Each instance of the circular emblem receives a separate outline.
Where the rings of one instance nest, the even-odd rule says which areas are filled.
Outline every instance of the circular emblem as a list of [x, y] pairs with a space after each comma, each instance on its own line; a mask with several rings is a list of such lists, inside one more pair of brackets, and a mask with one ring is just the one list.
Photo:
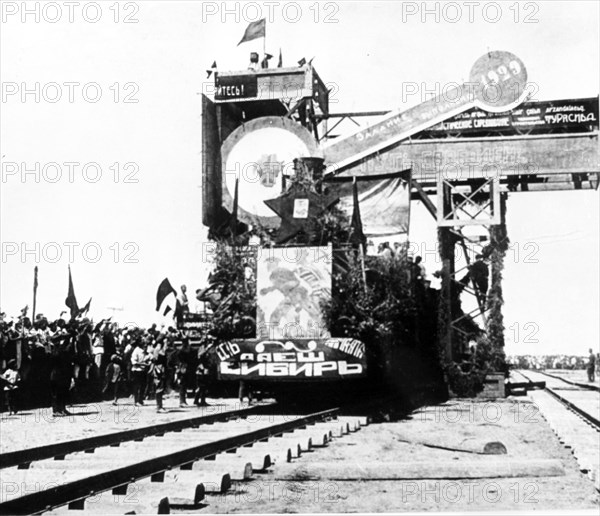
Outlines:
[[298, 123], [287, 118], [275, 117], [263, 117], [253, 120], [237, 128], [226, 140], [221, 148], [223, 188], [223, 205], [230, 211], [232, 210], [236, 179], [238, 179], [238, 218], [249, 223], [259, 223], [267, 227], [276, 227], [279, 223], [279, 218], [263, 201], [278, 197], [283, 191], [283, 175], [290, 176], [293, 170], [293, 159], [303, 157], [323, 157], [318, 144], [311, 134]]
[[524, 64], [516, 55], [506, 51], [490, 51], [479, 58], [472, 67], [470, 74], [470, 82], [477, 85], [475, 92], [479, 107], [492, 112], [502, 112], [512, 109], [524, 101], [528, 93], [527, 88], [527, 72]]

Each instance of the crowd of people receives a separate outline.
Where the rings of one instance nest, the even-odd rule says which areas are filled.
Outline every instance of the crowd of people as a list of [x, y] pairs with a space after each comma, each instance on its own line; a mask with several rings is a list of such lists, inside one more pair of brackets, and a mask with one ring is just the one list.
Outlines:
[[406, 258], [408, 262], [409, 281], [418, 281], [425, 285], [428, 289], [432, 282], [428, 279], [426, 270], [421, 256], [417, 256], [413, 257], [411, 254], [407, 254], [405, 249], [400, 242], [395, 242], [393, 249], [388, 240], [379, 244], [375, 253], [375, 243], [370, 239], [367, 243], [367, 254], [379, 257], [380, 258], [390, 260], [395, 259], [400, 260]]
[[195, 405], [205, 405], [210, 372], [205, 346], [192, 348], [188, 339], [178, 329], [153, 326], [145, 329], [130, 326], [122, 327], [107, 319], [95, 324], [85, 316], [69, 320], [61, 318], [51, 321], [39, 313], [32, 322], [25, 310], [18, 319], [7, 320], [4, 313], [0, 314], [0, 361], [3, 404], [11, 414], [26, 406], [43, 406], [50, 403], [55, 416], [69, 415], [67, 404], [112, 398], [114, 404], [118, 404], [120, 398], [132, 396], [135, 404], [141, 407], [148, 398], [155, 398], [158, 412], [164, 411], [163, 397], [166, 391], [179, 390], [179, 406], [187, 406], [188, 391], [194, 391]]
[[589, 382], [593, 382], [597, 376], [600, 376], [600, 353], [595, 353], [590, 349], [587, 355], [583, 356], [562, 354], [558, 355], [519, 355], [507, 356], [507, 360], [509, 364], [518, 369], [546, 370], [551, 369], [576, 370], [586, 370]]

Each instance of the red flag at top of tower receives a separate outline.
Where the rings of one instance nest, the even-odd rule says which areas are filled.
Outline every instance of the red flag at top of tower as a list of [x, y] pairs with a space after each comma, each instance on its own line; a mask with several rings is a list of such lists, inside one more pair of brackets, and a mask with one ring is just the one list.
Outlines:
[[243, 43], [249, 41], [262, 37], [266, 37], [266, 19], [264, 18], [257, 21], [250, 23], [246, 29], [244, 35], [241, 40], [238, 44], [238, 46]]

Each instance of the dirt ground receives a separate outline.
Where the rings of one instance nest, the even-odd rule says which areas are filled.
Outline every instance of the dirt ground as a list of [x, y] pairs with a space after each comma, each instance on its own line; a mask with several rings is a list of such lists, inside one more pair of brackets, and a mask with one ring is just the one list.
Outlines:
[[[284, 478], [277, 471], [289, 471], [290, 465], [276, 466], [272, 473], [261, 475], [255, 480], [236, 484], [230, 493], [207, 497], [204, 513], [312, 513], [440, 511], [462, 512], [469, 511], [569, 511], [580, 510], [598, 515], [599, 495], [591, 481], [579, 471], [577, 463], [569, 451], [561, 445], [535, 406], [526, 397], [492, 402], [465, 400], [453, 400], [443, 405], [425, 408], [415, 412], [406, 420], [369, 425], [358, 432], [334, 440], [329, 446], [304, 455], [297, 462], [297, 479]], [[557, 459], [564, 468], [564, 476], [532, 476], [517, 478], [430, 479], [341, 481], [324, 478], [305, 480], [311, 471], [311, 464], [336, 464], [343, 460], [347, 468], [360, 468], [365, 462], [394, 463], [401, 467], [403, 463], [422, 462], [425, 468], [439, 467], [440, 472], [449, 461], [489, 464], [495, 461], [527, 460], [533, 464], [542, 459]], [[448, 448], [473, 449], [487, 441], [501, 441], [506, 447], [507, 455], [482, 455], [424, 446], [426, 444]]]
[[[270, 473], [258, 474], [252, 481], [235, 483], [232, 490], [224, 495], [208, 495], [202, 507], [189, 512], [195, 513], [312, 513], [441, 511], [454, 512], [477, 511], [583, 511], [598, 515], [599, 495], [590, 480], [582, 474], [570, 451], [560, 444], [535, 405], [527, 397], [496, 401], [453, 400], [443, 405], [422, 408], [403, 420], [368, 425], [357, 432], [336, 439], [326, 447], [305, 454], [291, 465], [276, 465]], [[129, 400], [123, 400], [117, 408], [109, 403], [73, 406], [74, 417], [53, 418], [49, 409], [36, 410], [10, 417], [4, 416], [1, 421], [0, 443], [2, 452], [132, 428], [143, 425], [229, 410], [239, 406], [235, 400], [207, 400], [214, 405], [204, 409], [178, 407], [176, 395], [166, 400], [167, 414], [157, 414], [153, 404], [136, 409]], [[407, 463], [422, 463], [424, 468], [439, 468], [440, 473], [449, 462], [489, 465], [496, 461], [527, 460], [533, 464], [543, 459], [557, 459], [564, 469], [564, 476], [530, 476], [518, 478], [493, 478], [451, 479], [438, 472], [436, 480], [426, 477], [407, 480], [332, 480], [328, 478], [308, 479], [312, 464], [340, 465], [342, 469], [360, 469], [364, 463], [381, 463], [382, 467], [395, 468]], [[487, 441], [499, 441], [506, 446], [507, 455], [482, 455], [449, 449], [475, 450]], [[283, 479], [282, 471], [288, 471], [288, 476]], [[172, 509], [174, 513], [187, 511]]]

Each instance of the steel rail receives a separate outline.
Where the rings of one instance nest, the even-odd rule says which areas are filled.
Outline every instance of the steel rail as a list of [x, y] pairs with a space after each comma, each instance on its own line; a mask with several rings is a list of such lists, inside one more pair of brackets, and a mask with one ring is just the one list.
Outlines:
[[599, 391], [600, 393], [600, 387], [596, 385], [583, 383], [574, 381], [563, 377], [540, 370], [536, 372], [538, 372], [552, 378], [560, 380], [572, 385], [584, 388], [585, 389]]
[[177, 432], [187, 428], [224, 421], [238, 417], [252, 415], [271, 405], [261, 405], [253, 407], [231, 411], [227, 411], [185, 419], [152, 425], [146, 427], [120, 431], [107, 434], [68, 441], [0, 454], [0, 469], [17, 466], [21, 469], [27, 469], [32, 462], [42, 460], [54, 458], [61, 461], [68, 454], [78, 452], [90, 452], [97, 448], [109, 446], [117, 446], [122, 442], [141, 440], [146, 437], [155, 436], [170, 432]]
[[36, 514], [66, 505], [75, 508], [82, 508], [86, 498], [111, 489], [123, 493], [129, 484], [139, 479], [150, 477], [181, 466], [188, 469], [196, 461], [261, 440], [300, 428], [321, 421], [330, 419], [338, 415], [340, 408], [334, 408], [311, 414], [289, 421], [266, 427], [242, 434], [195, 446], [136, 463], [118, 467], [111, 471], [107, 471], [50, 488], [46, 490], [31, 493], [0, 504], [0, 514]]
[[[572, 402], [568, 400], [556, 392], [550, 387], [547, 386], [543, 389], [546, 391], [558, 401], [569, 409], [576, 413], [585, 420], [591, 424], [600, 432], [600, 420], [599, 420]], [[523, 376], [531, 381], [528, 376], [521, 372]]]
[[585, 411], [572, 402], [563, 397], [547, 386], [545, 390], [560, 402], [575, 412], [588, 422], [592, 424], [596, 429], [596, 430], [600, 431], [600, 420], [594, 417], [590, 414]]

